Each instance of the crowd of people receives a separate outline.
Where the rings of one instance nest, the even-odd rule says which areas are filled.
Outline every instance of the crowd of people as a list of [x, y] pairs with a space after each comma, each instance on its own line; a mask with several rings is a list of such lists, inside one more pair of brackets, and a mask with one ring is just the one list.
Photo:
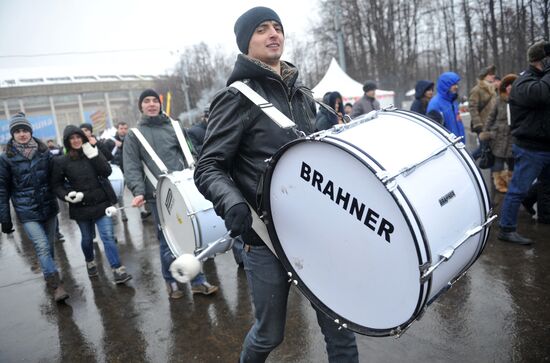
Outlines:
[[[254, 322], [244, 340], [240, 362], [262, 362], [283, 341], [289, 290], [288, 276], [281, 263], [252, 228], [252, 208], [259, 210], [257, 191], [268, 159], [287, 143], [306, 134], [329, 129], [352, 118], [380, 109], [374, 81], [367, 81], [363, 87], [364, 95], [353, 104], [344, 102], [342, 95], [336, 91], [325, 94], [323, 105], [318, 112], [312, 99], [300, 82], [297, 67], [281, 59], [285, 42], [285, 30], [278, 14], [266, 7], [255, 7], [242, 14], [235, 23], [234, 30], [240, 54], [224, 89], [219, 91], [199, 122], [186, 132], [196, 159], [194, 178], [197, 188], [212, 203], [217, 214], [223, 218], [230, 235], [243, 243], [238, 255], [245, 268], [254, 307]], [[108, 179], [114, 165], [123, 171], [126, 185], [132, 195], [132, 207], [149, 206], [156, 225], [162, 273], [170, 299], [179, 299], [184, 295], [170, 271], [170, 266], [175, 258], [161, 229], [154, 184], [150, 176], [158, 178], [162, 172], [149, 153], [139, 135], [143, 137], [170, 171], [179, 171], [190, 166], [171, 119], [163, 111], [161, 98], [154, 89], [141, 92], [137, 105], [141, 115], [136, 132], [129, 132], [127, 123], [119, 122], [114, 139], [97, 139], [90, 124], [68, 125], [63, 132], [63, 148], [57, 147], [51, 139], [47, 145], [33, 135], [32, 126], [23, 112], [15, 115], [10, 120], [11, 139], [0, 157], [0, 220], [3, 234], [14, 232], [10, 200], [18, 220], [34, 246], [46, 282], [56, 302], [65, 301], [69, 296], [63, 285], [53, 248], [55, 238], [63, 238], [58, 229], [58, 201], [69, 204], [69, 218], [75, 220], [81, 233], [81, 246], [89, 278], [97, 278], [98, 273], [93, 244], [96, 226], [116, 284], [124, 284], [132, 278], [121, 261], [113, 230], [113, 217], [106, 214], [106, 209], [121, 210], [121, 221], [127, 221], [123, 196], [117, 195]], [[472, 154], [477, 157], [482, 148], [490, 147], [495, 157], [492, 174], [496, 190], [505, 194], [501, 211], [499, 239], [519, 244], [529, 244], [533, 242], [517, 232], [517, 214], [522, 203], [530, 213], [537, 202], [539, 222], [550, 223], [550, 42], [538, 42], [528, 49], [529, 68], [519, 75], [509, 74], [499, 80], [494, 66], [483, 68], [469, 96], [471, 131], [479, 136], [480, 149]], [[461, 77], [455, 72], [445, 72], [434, 82], [427, 80], [418, 81], [411, 110], [427, 116], [457, 136], [467, 136], [458, 111], [458, 88]], [[313, 304], [326, 345], [329, 362], [358, 362], [358, 354], [354, 333], [340, 328]], [[240, 80], [297, 124], [292, 132], [279, 127], [258, 107], [229, 85]], [[201, 271], [191, 282], [192, 293], [209, 295], [217, 291], [219, 287], [209, 284]]]

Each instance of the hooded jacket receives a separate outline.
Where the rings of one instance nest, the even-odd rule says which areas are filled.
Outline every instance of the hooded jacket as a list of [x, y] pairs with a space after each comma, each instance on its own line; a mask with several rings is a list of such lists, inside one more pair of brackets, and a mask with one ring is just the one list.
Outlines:
[[[458, 83], [460, 81], [460, 77], [455, 72], [444, 72], [439, 78], [437, 82], [437, 93], [430, 101], [428, 105], [427, 112], [429, 112], [433, 110], [440, 113], [443, 117], [443, 126], [450, 132], [457, 136], [465, 137], [464, 127], [461, 120], [459, 118], [458, 103], [456, 100], [458, 96], [457, 94], [450, 92], [451, 86]], [[465, 142], [465, 138], [461, 141]]]
[[421, 80], [416, 83], [415, 90], [415, 99], [412, 104], [410, 110], [421, 114], [426, 115], [428, 102], [429, 102], [424, 95], [427, 90], [433, 88], [434, 84], [433, 82], [426, 80]]
[[531, 65], [527, 70], [522, 73], [514, 83], [510, 95], [511, 126], [515, 144], [523, 148], [544, 151], [550, 151], [550, 66], [543, 71], [541, 71]]
[[111, 172], [111, 168], [104, 155], [100, 151], [96, 157], [89, 159], [85, 156], [81, 149], [71, 151], [70, 143], [69, 139], [71, 135], [77, 134], [81, 136], [84, 143], [88, 140], [84, 133], [76, 126], [70, 125], [65, 128], [63, 138], [65, 148], [68, 150], [67, 154], [57, 157], [53, 159], [53, 167], [50, 181], [53, 189], [58, 198], [65, 202], [64, 198], [69, 192], [73, 191], [82, 192], [84, 196], [83, 200], [78, 203], [69, 203], [69, 215], [71, 219], [78, 220], [95, 220], [105, 216], [105, 209], [111, 205], [106, 189], [111, 187], [109, 182], [101, 184], [99, 178], [107, 178]]
[[8, 142], [4, 153], [0, 155], [0, 223], [12, 222], [9, 201], [10, 197], [18, 219], [22, 223], [33, 221], [42, 222], [51, 218], [58, 213], [58, 205], [54, 195], [49, 186], [49, 180], [52, 156], [47, 146], [38, 139], [34, 138], [38, 145], [38, 149], [31, 160], [18, 153], [13, 146], [13, 139]]
[[[327, 130], [334, 126], [334, 125], [338, 124], [338, 116], [332, 113], [323, 107], [320, 107], [319, 111], [317, 114], [315, 124], [315, 131]], [[342, 96], [337, 92], [330, 92], [327, 96], [324, 102], [334, 110], [335, 109], [336, 101], [340, 98], [340, 108], [343, 108], [342, 101]], [[339, 113], [343, 112], [339, 109]]]
[[[283, 145], [299, 137], [295, 129], [283, 129], [278, 126], [255, 105], [233, 87], [226, 87], [217, 94], [211, 104], [207, 131], [201, 154], [194, 173], [195, 182], [200, 192], [213, 203], [216, 213], [223, 218], [231, 207], [237, 204], [247, 202], [258, 211], [261, 204], [261, 179], [267, 165], [266, 161]], [[237, 59], [234, 69], [227, 83], [228, 86], [236, 80], [243, 80], [254, 90], [296, 123], [297, 129], [307, 134], [313, 132], [313, 121], [315, 117], [315, 106], [308, 96], [311, 91], [299, 83], [297, 70], [291, 63], [281, 62], [281, 75], [277, 74], [265, 64], [241, 54]], [[243, 236], [246, 243], [256, 245], [264, 243], [251, 231]]]

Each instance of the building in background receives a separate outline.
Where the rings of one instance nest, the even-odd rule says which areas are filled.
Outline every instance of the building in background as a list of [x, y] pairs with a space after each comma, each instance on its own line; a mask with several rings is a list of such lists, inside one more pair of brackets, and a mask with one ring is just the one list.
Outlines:
[[92, 75], [90, 76], [71, 76], [11, 79], [0, 80], [0, 134], [0, 144], [5, 144], [9, 138], [9, 120], [12, 115], [19, 111], [25, 112], [33, 126], [36, 136], [42, 139], [56, 139], [58, 144], [62, 144], [62, 131], [66, 125], [71, 124], [78, 125], [85, 122], [93, 123], [94, 133], [98, 135], [106, 128], [111, 126], [118, 121], [126, 121], [132, 128], [139, 118], [137, 102], [140, 93], [147, 88], [155, 88], [159, 81], [163, 80], [165, 76], [141, 75]]

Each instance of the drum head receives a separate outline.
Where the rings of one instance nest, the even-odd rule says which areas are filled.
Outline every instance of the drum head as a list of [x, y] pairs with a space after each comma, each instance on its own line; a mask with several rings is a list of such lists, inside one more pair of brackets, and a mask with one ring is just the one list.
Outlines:
[[419, 278], [419, 267], [426, 253], [416, 238], [418, 231], [413, 230], [405, 200], [398, 201], [386, 189], [377, 177], [371, 166], [335, 144], [308, 140], [298, 140], [288, 145], [275, 156], [266, 174], [264, 190], [269, 232], [278, 256], [305, 296], [329, 316], [350, 329], [365, 335], [389, 335], [396, 328], [407, 325], [418, 312], [424, 302], [426, 291]]

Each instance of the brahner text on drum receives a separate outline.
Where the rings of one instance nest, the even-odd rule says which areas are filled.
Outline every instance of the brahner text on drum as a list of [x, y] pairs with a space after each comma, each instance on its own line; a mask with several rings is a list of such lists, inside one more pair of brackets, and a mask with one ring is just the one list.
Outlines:
[[385, 240], [389, 243], [391, 242], [391, 235], [394, 231], [394, 225], [385, 218], [380, 218], [380, 214], [371, 209], [366, 207], [364, 203], [360, 203], [357, 199], [346, 192], [339, 186], [335, 197], [335, 187], [333, 181], [329, 180], [325, 181], [324, 176], [319, 172], [306, 163], [302, 161], [300, 176], [304, 181], [308, 182], [320, 192], [330, 198], [335, 204], [339, 205], [351, 215], [355, 215], [355, 217], [371, 230], [376, 232], [380, 236], [384, 236]]

